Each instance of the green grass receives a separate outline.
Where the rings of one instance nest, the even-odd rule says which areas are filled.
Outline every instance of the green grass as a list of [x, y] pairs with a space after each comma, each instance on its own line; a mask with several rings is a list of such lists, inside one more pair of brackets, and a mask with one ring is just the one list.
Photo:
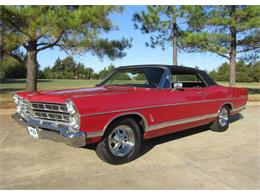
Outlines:
[[[100, 80], [77, 80], [59, 79], [55, 79], [49, 80], [41, 79], [39, 80], [38, 81], [38, 90], [49, 90], [60, 89], [79, 88], [90, 87], [100, 82]], [[0, 106], [2, 107], [11, 103], [12, 103], [12, 93], [16, 92], [17, 91], [24, 91], [25, 89], [25, 79], [2, 79], [1, 81], [0, 94]], [[248, 88], [249, 92], [249, 101], [260, 101], [260, 83], [238, 83], [237, 82], [236, 87], [243, 87]], [[218, 82], [218, 84], [225, 86], [229, 86], [228, 82]]]

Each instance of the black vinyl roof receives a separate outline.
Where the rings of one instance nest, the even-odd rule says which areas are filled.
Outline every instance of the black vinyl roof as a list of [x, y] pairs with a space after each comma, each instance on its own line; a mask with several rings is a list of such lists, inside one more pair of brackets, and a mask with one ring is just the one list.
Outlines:
[[153, 64], [145, 64], [143, 65], [135, 65], [123, 66], [116, 68], [119, 69], [136, 68], [152, 67], [161, 68], [165, 68], [171, 70], [171, 72], [182, 73], [180, 72], [185, 73], [191, 73], [198, 72], [202, 71], [194, 68], [182, 66], [174, 65], [169, 65]]
[[208, 85], [208, 86], [217, 85], [206, 73], [206, 72], [195, 68], [187, 67], [179, 65], [172, 65], [154, 64], [146, 64], [142, 65], [136, 65], [122, 66], [115, 69], [120, 69], [137, 68], [144, 68], [149, 67], [162, 68], [170, 70], [173, 75], [173, 73], [178, 74], [182, 74], [180, 73], [186, 74], [190, 74], [194, 73], [199, 74], [202, 78]]

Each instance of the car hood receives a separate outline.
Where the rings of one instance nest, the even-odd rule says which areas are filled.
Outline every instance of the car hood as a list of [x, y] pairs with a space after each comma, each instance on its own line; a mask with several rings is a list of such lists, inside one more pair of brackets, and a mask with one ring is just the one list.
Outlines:
[[136, 91], [136, 88], [132, 87], [124, 86], [101, 86], [99, 87], [87, 88], [71, 89], [61, 90], [41, 91], [30, 93], [25, 94], [21, 94], [22, 96], [26, 96], [27, 99], [31, 101], [38, 102], [52, 102], [63, 103], [67, 99], [75, 99], [90, 96], [110, 95], [126, 93], [132, 93]]

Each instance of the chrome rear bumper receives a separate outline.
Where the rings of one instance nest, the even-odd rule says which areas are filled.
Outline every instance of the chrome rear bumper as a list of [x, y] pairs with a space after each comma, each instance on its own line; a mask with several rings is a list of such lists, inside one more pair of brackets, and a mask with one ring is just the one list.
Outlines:
[[68, 127], [64, 124], [57, 123], [39, 119], [36, 119], [29, 116], [23, 116], [18, 113], [12, 114], [12, 118], [19, 124], [25, 127], [30, 126], [36, 128], [40, 139], [47, 139], [59, 142], [63, 142], [69, 145], [76, 147], [82, 147], [86, 145], [86, 134], [83, 132], [73, 133], [69, 131]]

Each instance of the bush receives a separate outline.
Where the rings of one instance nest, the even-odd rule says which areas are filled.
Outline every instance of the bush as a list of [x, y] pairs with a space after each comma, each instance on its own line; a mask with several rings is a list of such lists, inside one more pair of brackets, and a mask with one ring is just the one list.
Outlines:
[[[236, 70], [236, 81], [239, 82], [260, 82], [260, 63], [258, 62], [254, 64], [246, 64], [242, 61], [238, 61], [237, 63]], [[230, 64], [226, 63], [224, 63], [216, 70], [210, 71], [209, 74], [213, 80], [222, 81], [228, 82], [230, 77]]]

